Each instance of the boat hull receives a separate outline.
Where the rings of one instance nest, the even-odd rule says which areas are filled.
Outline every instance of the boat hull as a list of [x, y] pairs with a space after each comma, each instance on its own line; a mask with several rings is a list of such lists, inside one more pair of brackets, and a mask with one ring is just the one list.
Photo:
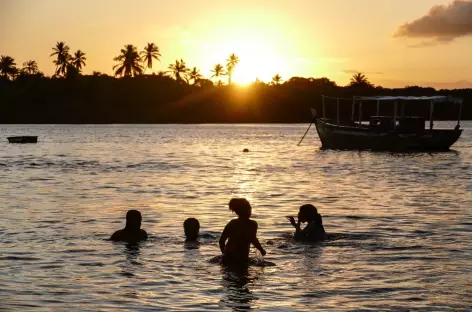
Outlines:
[[318, 134], [322, 144], [322, 148], [331, 149], [356, 150], [402, 151], [447, 151], [459, 138], [462, 132], [460, 129], [441, 129], [425, 130], [419, 133], [402, 133], [394, 130], [388, 131], [377, 129], [368, 126], [350, 125], [338, 125], [330, 123], [318, 117], [315, 121]]
[[25, 144], [28, 143], [37, 143], [38, 136], [13, 136], [13, 137], [9, 137], [7, 138], [10, 144], [11, 143]]

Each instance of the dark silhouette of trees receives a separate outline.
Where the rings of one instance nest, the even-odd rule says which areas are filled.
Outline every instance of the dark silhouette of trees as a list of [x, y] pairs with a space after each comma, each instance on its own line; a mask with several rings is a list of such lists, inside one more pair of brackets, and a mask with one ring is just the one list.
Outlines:
[[18, 70], [16, 66], [16, 64], [13, 58], [9, 56], [4, 56], [3, 54], [0, 58], [0, 76], [4, 77], [4, 78], [13, 80], [16, 76], [18, 74]]
[[213, 78], [215, 78], [217, 81], [217, 83], [220, 87], [222, 84], [220, 77], [221, 77], [227, 74], [225, 73], [224, 68], [221, 64], [216, 64], [212, 70], [210, 71], [214, 74], [210, 77]]
[[272, 79], [271, 84], [274, 85], [279, 85], [282, 81], [282, 79], [280, 75], [278, 74], [277, 74], [273, 76]]
[[80, 50], [77, 50], [71, 58], [71, 63], [80, 74], [81, 71], [83, 66], [84, 68], [86, 64], [86, 62], [85, 64], [86, 58], [85, 53]]
[[64, 43], [66, 42], [60, 41], [62, 42], [57, 42], [56, 46], [53, 49], [54, 52], [49, 56], [56, 56], [56, 60], [52, 61], [56, 66], [56, 68], [55, 75], [58, 76], [62, 75], [63, 76], [65, 75], [67, 67], [71, 60], [71, 55], [69, 54], [69, 50], [70, 50], [69, 46]]
[[231, 84], [232, 82], [232, 76], [234, 69], [239, 62], [239, 57], [232, 53], [227, 60], [226, 67], [228, 78], [228, 84]]
[[131, 44], [128, 44], [121, 50], [119, 55], [113, 59], [119, 63], [112, 68], [115, 70], [115, 76], [128, 77], [134, 77], [143, 73], [143, 68], [140, 63], [141, 59], [139, 55], [135, 46]]
[[80, 74], [80, 71], [77, 69], [78, 68], [71, 63], [67, 65], [66, 70], [65, 78], [68, 80], [76, 79]]
[[[374, 87], [362, 73], [356, 74], [348, 86], [342, 87], [326, 77], [318, 78], [292, 77], [284, 82], [278, 74], [274, 76], [270, 85], [257, 79], [254, 83], [244, 87], [243, 93], [238, 85], [231, 84], [231, 78], [227, 86], [222, 86], [221, 77], [231, 74], [239, 59], [232, 53], [225, 68], [222, 64], [216, 64], [211, 72], [219, 87], [215, 87], [213, 81], [204, 77], [195, 66], [190, 70], [182, 59], [170, 64], [167, 72], [162, 71], [144, 76], [143, 60], [151, 68], [156, 50], [151, 46], [149, 55], [139, 54], [135, 45], [126, 45], [114, 59], [117, 63], [114, 67], [115, 77], [94, 71], [92, 75], [81, 75], [80, 71], [85, 65], [85, 54], [79, 50], [71, 58], [68, 46], [63, 42], [58, 42], [54, 50], [56, 68], [54, 77], [46, 77], [39, 71], [36, 61], [24, 61], [22, 71], [18, 70], [14, 59], [9, 56], [0, 56], [0, 101], [2, 108], [0, 123], [156, 123], [261, 122], [310, 122], [310, 107], [322, 111], [321, 95], [346, 98], [358, 95], [450, 95], [464, 99], [463, 119], [472, 119], [472, 89], [452, 90], [438, 90], [413, 86], [397, 89]], [[459, 109], [447, 104], [442, 106], [437, 104], [433, 115], [437, 119], [456, 119]], [[405, 114], [428, 117], [429, 103], [422, 105], [411, 105], [405, 108]], [[352, 101], [348, 100], [341, 103], [340, 119], [351, 120]], [[366, 102], [363, 107], [363, 116], [367, 117], [376, 113], [375, 106]], [[336, 116], [336, 101], [326, 104], [326, 116]]]
[[201, 75], [199, 70], [195, 67], [193, 67], [193, 68], [188, 74], [188, 78], [193, 81], [193, 85], [197, 85], [202, 78], [203, 78], [203, 75]]
[[[163, 75], [139, 75], [125, 79], [117, 78], [96, 72], [92, 75], [80, 75], [73, 66], [66, 70], [66, 78], [52, 78], [35, 75], [18, 76], [14, 79], [0, 79], [0, 101], [2, 108], [0, 123], [154, 123], [263, 122], [310, 122], [310, 110], [311, 106], [321, 113], [321, 94], [348, 98], [360, 94], [350, 86], [340, 87], [327, 78], [311, 78], [293, 77], [275, 87], [259, 81], [244, 87], [244, 92], [235, 84], [216, 87], [209, 79], [201, 78], [197, 84], [188, 84], [174, 78]], [[472, 119], [472, 89], [437, 91], [431, 88], [411, 87], [398, 89], [373, 88], [372, 92], [376, 95], [451, 95], [464, 99], [463, 115], [464, 119]], [[449, 103], [435, 105], [435, 119], [453, 119], [457, 117], [458, 109]], [[406, 107], [405, 114], [428, 117], [429, 103], [417, 103]], [[341, 119], [350, 119], [352, 101], [341, 101]], [[362, 114], [366, 117], [375, 113], [376, 104], [365, 102]], [[326, 115], [336, 117], [336, 101], [326, 102]], [[392, 113], [393, 105], [387, 105], [381, 107], [381, 113]]]
[[368, 79], [364, 74], [360, 73], [356, 73], [351, 77], [350, 84], [351, 87], [359, 87], [368, 88], [373, 87], [375, 86], [371, 83], [370, 83]]
[[29, 75], [34, 75], [39, 73], [39, 69], [36, 61], [32, 60], [27, 61], [23, 62], [23, 67], [21, 70], [21, 72], [26, 74]]
[[168, 67], [169, 71], [167, 72], [174, 76], [179, 83], [183, 82], [187, 75], [189, 71], [183, 59], [179, 59], [181, 60], [176, 60], [174, 64], [170, 64]]
[[153, 59], [160, 61], [161, 54], [159, 49], [158, 46], [153, 43], [147, 43], [147, 44], [144, 48], [144, 50], [140, 52], [142, 60], [145, 64], [146, 68], [152, 69], [152, 65]]

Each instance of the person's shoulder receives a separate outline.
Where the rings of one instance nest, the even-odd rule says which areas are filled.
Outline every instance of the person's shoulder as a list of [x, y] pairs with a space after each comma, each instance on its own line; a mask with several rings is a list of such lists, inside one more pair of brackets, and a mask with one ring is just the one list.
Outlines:
[[148, 238], [148, 234], [147, 233], [144, 229], [140, 229], [140, 232], [141, 238], [146, 239]]
[[110, 240], [117, 241], [119, 241], [123, 239], [123, 230], [116, 230], [118, 231], [114, 232], [110, 238]]
[[249, 220], [251, 225], [253, 225], [258, 226], [258, 225], [257, 221], [251, 219]]
[[238, 220], [239, 219], [234, 219], [230, 220], [227, 224], [227, 226], [234, 226], [234, 225], [239, 223]]
[[257, 221], [253, 220], [249, 220], [249, 223], [250, 227], [255, 228], [256, 230], [258, 229], [258, 225]]

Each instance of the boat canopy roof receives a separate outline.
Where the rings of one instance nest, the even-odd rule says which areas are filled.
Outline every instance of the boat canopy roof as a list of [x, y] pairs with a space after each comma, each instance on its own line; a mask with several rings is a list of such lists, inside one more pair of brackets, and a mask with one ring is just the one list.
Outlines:
[[415, 101], [422, 101], [443, 102], [452, 102], [462, 104], [463, 100], [459, 98], [454, 98], [450, 96], [355, 96], [353, 99], [361, 101], [394, 101], [398, 100]]

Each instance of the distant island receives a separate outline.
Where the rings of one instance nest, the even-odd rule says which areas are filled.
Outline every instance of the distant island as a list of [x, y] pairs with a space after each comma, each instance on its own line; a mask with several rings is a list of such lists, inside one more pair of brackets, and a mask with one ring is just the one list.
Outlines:
[[[415, 86], [392, 89], [374, 86], [363, 73], [354, 74], [348, 86], [339, 86], [328, 78], [315, 78], [293, 77], [284, 81], [280, 75], [275, 74], [271, 82], [267, 83], [257, 80], [247, 86], [240, 86], [231, 82], [232, 73], [240, 59], [234, 54], [229, 56], [226, 64], [216, 64], [209, 79], [202, 76], [196, 67], [188, 68], [184, 60], [178, 60], [168, 66], [169, 71], [146, 74], [146, 70], [152, 68], [153, 60], [159, 60], [160, 52], [156, 44], [150, 43], [140, 53], [134, 45], [126, 45], [114, 60], [118, 64], [114, 65], [115, 77], [94, 71], [92, 75], [82, 75], [82, 69], [86, 63], [86, 54], [79, 50], [71, 55], [65, 42], [58, 42], [51, 53], [56, 69], [55, 75], [48, 77], [40, 72], [35, 61], [26, 61], [20, 69], [11, 56], [0, 56], [0, 124], [18, 123], [29, 124], [51, 123], [55, 124], [110, 123], [298, 123], [311, 121], [310, 108], [321, 110], [321, 95], [347, 98], [357, 95], [393, 95], [416, 96], [450, 95], [464, 99], [462, 119], [472, 119], [472, 89], [440, 90]], [[435, 107], [434, 118], [438, 120], [456, 120], [458, 112], [456, 108], [450, 108], [445, 104]], [[428, 117], [428, 105], [416, 105], [408, 108], [408, 114]], [[364, 120], [375, 113], [375, 105], [365, 105], [363, 112]], [[350, 118], [349, 103], [343, 103], [346, 107], [341, 109], [343, 118]], [[227, 76], [227, 82], [223, 83], [222, 78]], [[391, 114], [386, 107], [385, 114]]]

